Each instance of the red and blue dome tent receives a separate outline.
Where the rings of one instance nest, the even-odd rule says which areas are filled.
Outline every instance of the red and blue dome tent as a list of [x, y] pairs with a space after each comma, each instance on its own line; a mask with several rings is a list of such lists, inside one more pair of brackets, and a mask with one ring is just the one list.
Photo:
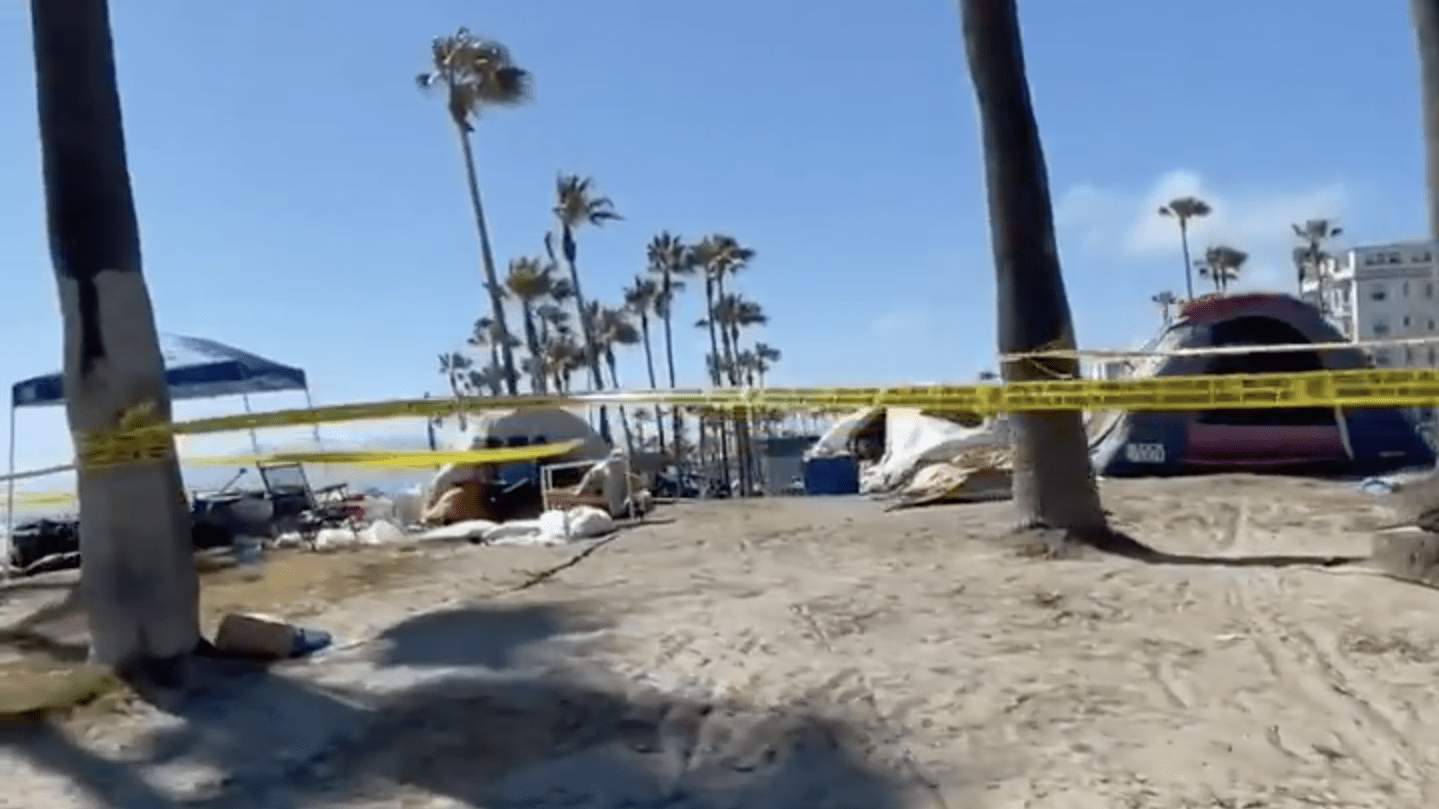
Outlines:
[[[1349, 410], [1321, 407], [1309, 408], [1240, 409], [1181, 412], [1104, 414], [1091, 422], [1091, 453], [1096, 474], [1114, 477], [1198, 474], [1220, 472], [1299, 472], [1363, 475], [1434, 465], [1437, 456], [1406, 412], [1395, 409]], [[1195, 300], [1144, 350], [1149, 356], [1137, 361], [1132, 376], [1147, 377], [1350, 370], [1374, 366], [1360, 348], [1304, 348], [1319, 343], [1345, 343], [1345, 338], [1311, 305], [1282, 294], [1251, 294]], [[1173, 352], [1233, 346], [1294, 346], [1294, 350], [1214, 354]]]
[[[284, 365], [209, 339], [174, 335], [161, 335], [160, 340], [166, 377], [172, 400], [198, 399], [241, 396], [248, 413], [250, 395], [269, 392], [302, 391], [308, 407], [313, 407], [304, 369]], [[16, 416], [19, 408], [63, 405], [65, 401], [63, 373], [57, 372], [14, 383], [12, 390], [10, 416], [9, 474], [7, 480], [7, 535], [13, 519], [15, 468]], [[65, 471], [70, 467], [62, 466], [45, 472]]]

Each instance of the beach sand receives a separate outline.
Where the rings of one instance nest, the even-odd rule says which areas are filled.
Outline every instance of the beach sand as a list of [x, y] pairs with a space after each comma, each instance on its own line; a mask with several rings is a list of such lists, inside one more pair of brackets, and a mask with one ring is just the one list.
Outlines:
[[[353, 573], [397, 553], [389, 548], [314, 558], [349, 567], [354, 575], [286, 574], [278, 556], [266, 576], [292, 582], [296, 619], [336, 634], [340, 646], [313, 659], [217, 683], [166, 713], [128, 699], [5, 731], [3, 806], [94, 807], [206, 806], [485, 807], [1048, 807], [1066, 809], [1125, 807], [1431, 807], [1439, 805], [1439, 627], [1433, 620], [1439, 593], [1356, 571], [1264, 557], [1365, 554], [1371, 530], [1391, 516], [1382, 505], [1342, 483], [1226, 476], [1217, 478], [1105, 482], [1103, 496], [1117, 526], [1159, 549], [1195, 557], [1163, 566], [1105, 557], [1056, 562], [1026, 555], [1003, 536], [1013, 514], [1006, 502], [887, 513], [861, 498], [775, 499], [662, 507], [651, 524], [627, 529], [600, 544], [553, 548], [441, 546], [413, 552], [401, 573]], [[231, 580], [206, 587], [242, 607], [248, 596]], [[280, 613], [291, 596], [276, 584], [259, 597]]]

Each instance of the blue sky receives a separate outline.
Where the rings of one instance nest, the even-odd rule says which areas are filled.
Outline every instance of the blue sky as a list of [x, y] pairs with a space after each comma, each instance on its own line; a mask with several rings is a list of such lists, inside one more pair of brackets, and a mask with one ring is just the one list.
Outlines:
[[[589, 294], [612, 301], [644, 264], [644, 244], [662, 228], [690, 236], [729, 231], [760, 254], [739, 283], [772, 317], [763, 339], [784, 351], [772, 384], [818, 385], [969, 380], [993, 355], [993, 286], [977, 133], [954, 0], [732, 0], [726, 3], [548, 0], [525, 3], [366, 0], [228, 3], [112, 1], [121, 88], [149, 282], [161, 330], [216, 338], [309, 370], [317, 401], [336, 402], [440, 393], [435, 355], [461, 344], [484, 304], [456, 142], [439, 105], [413, 87], [432, 37], [463, 25], [505, 42], [535, 77], [535, 103], [485, 120], [477, 138], [480, 172], [499, 261], [540, 251], [558, 170], [592, 175], [626, 220], [582, 235], [579, 260]], [[1179, 192], [1201, 192], [1218, 210], [1206, 234], [1251, 252], [1251, 288], [1284, 288], [1291, 221], [1336, 216], [1360, 243], [1422, 236], [1424, 218], [1416, 64], [1405, 4], [1331, 0], [1212, 0], [1203, 7], [1115, 0], [1020, 0], [1034, 97], [1048, 157], [1064, 267], [1083, 345], [1127, 347], [1155, 328], [1152, 293], [1183, 287], [1176, 232], [1153, 211]], [[59, 321], [43, 223], [26, 3], [0, 1], [0, 145], [1, 380], [19, 380], [59, 365]], [[19, 467], [61, 462], [69, 452], [61, 413], [22, 413]], [[680, 329], [681, 384], [700, 384], [701, 333]], [[180, 405], [181, 418], [238, 409], [237, 402]], [[621, 367], [627, 385], [643, 383], [638, 353]], [[269, 395], [257, 407], [299, 406], [299, 397]], [[699, 317], [693, 299], [681, 305], [684, 324]]]

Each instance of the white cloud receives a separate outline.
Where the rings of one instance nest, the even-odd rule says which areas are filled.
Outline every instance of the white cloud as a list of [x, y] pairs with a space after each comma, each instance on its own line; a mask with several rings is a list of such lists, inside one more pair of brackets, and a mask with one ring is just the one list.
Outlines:
[[872, 338], [901, 345], [928, 336], [934, 331], [932, 314], [928, 310], [920, 308], [899, 308], [880, 315], [869, 324], [869, 332]]
[[1161, 175], [1148, 189], [1138, 191], [1083, 184], [1070, 188], [1059, 197], [1055, 219], [1063, 240], [1099, 254], [1110, 260], [1150, 261], [1176, 257], [1179, 247], [1179, 234], [1175, 221], [1158, 214], [1159, 207], [1181, 196], [1197, 196], [1212, 205], [1212, 215], [1190, 223], [1190, 247], [1197, 255], [1208, 243], [1226, 243], [1251, 254], [1241, 286], [1249, 288], [1287, 288], [1291, 274], [1289, 263], [1294, 242], [1291, 225], [1313, 218], [1343, 219], [1351, 195], [1342, 183], [1305, 187], [1257, 186], [1220, 190], [1194, 171], [1176, 170]]

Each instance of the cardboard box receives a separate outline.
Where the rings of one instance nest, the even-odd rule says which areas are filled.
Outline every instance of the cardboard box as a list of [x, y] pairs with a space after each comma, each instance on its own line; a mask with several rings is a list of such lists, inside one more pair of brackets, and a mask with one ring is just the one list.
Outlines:
[[215, 641], [216, 648], [226, 654], [265, 660], [280, 660], [292, 657], [296, 649], [296, 628], [283, 620], [259, 614], [231, 613], [224, 616], [220, 624]]

